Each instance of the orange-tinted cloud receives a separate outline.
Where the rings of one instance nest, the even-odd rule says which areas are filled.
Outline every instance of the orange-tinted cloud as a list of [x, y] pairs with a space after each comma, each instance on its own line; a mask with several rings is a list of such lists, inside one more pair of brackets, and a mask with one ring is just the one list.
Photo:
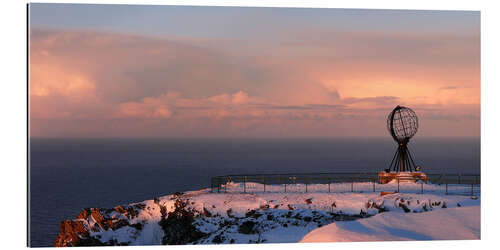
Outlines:
[[290, 39], [266, 41], [258, 40], [241, 44], [236, 41], [156, 38], [122, 34], [84, 31], [56, 31], [32, 29], [30, 33], [30, 101], [31, 135], [44, 137], [87, 136], [385, 136], [384, 118], [396, 104], [411, 106], [422, 119], [421, 135], [479, 136], [479, 37], [447, 34], [356, 33], [341, 31], [312, 31], [306, 34], [292, 34]]

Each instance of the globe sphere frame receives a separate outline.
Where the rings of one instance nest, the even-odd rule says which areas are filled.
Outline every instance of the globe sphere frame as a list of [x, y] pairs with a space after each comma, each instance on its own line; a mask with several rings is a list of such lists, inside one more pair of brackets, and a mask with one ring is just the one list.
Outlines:
[[418, 130], [418, 118], [416, 114], [412, 109], [402, 106], [398, 106], [387, 116], [387, 128], [389, 132], [393, 138], [396, 142], [400, 143], [406, 140], [408, 140], [415, 135]]
[[407, 145], [412, 137], [415, 135], [418, 130], [418, 118], [416, 114], [412, 109], [398, 105], [392, 110], [387, 119], [387, 128], [394, 140], [398, 143], [398, 147], [390, 164], [386, 172], [419, 172], [420, 168], [415, 163]]

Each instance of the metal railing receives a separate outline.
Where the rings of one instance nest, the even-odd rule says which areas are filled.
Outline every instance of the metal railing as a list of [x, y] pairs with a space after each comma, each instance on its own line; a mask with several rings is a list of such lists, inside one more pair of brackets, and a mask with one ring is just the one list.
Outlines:
[[[333, 192], [378, 192], [382, 191], [397, 192], [437, 193], [467, 195], [474, 196], [480, 192], [480, 175], [476, 174], [426, 174], [427, 183], [420, 181], [415, 183], [414, 179], [402, 177], [396, 179], [388, 184], [380, 184], [379, 181], [378, 173], [289, 173], [285, 174], [262, 174], [228, 175], [211, 177], [211, 192], [239, 192], [244, 193], [267, 192]], [[314, 185], [314, 190], [310, 190], [312, 185]]]

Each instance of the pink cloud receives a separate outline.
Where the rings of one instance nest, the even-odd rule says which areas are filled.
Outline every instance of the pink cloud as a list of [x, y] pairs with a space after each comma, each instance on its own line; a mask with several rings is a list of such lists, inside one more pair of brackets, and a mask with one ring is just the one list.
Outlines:
[[414, 108], [435, 130], [425, 128], [425, 134], [479, 135], [479, 69], [475, 39], [468, 37], [441, 36], [437, 37], [402, 34], [359, 34], [341, 33], [334, 35], [319, 32], [280, 44], [258, 42], [246, 43], [244, 51], [233, 41], [155, 38], [130, 35], [79, 31], [52, 31], [35, 29], [31, 31], [30, 50], [30, 117], [33, 136], [147, 136], [158, 135], [166, 136], [313, 136], [383, 135], [385, 115], [397, 104], [404, 104]]

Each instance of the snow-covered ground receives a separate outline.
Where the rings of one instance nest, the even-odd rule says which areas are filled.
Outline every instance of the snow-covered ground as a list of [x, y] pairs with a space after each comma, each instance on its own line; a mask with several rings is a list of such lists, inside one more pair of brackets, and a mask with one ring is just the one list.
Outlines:
[[[307, 194], [303, 185], [288, 185], [286, 194], [281, 186], [266, 186], [266, 192], [259, 191], [264, 185], [256, 183], [247, 183], [247, 193], [239, 192], [242, 183], [230, 183], [224, 188], [227, 192], [213, 193], [208, 189], [164, 196], [159, 198], [108, 209], [89, 210], [72, 222], [82, 223], [85, 232], [77, 232], [78, 237], [88, 234], [88, 238], [96, 239], [104, 244], [119, 245], [194, 244], [245, 243], [278, 243], [306, 241], [346, 241], [419, 239], [470, 239], [479, 237], [479, 224], [480, 218], [477, 212], [480, 204], [479, 187], [474, 187], [476, 196], [464, 195], [445, 195], [442, 191], [442, 186], [428, 184], [400, 183], [400, 190], [405, 192], [382, 195], [379, 188], [376, 192], [369, 191], [374, 187], [369, 183], [356, 183], [360, 188], [365, 184], [366, 192], [342, 192], [339, 185], [348, 185], [348, 190], [352, 184], [332, 184], [330, 193], [327, 186], [319, 184], [308, 185]], [[71, 244], [68, 232], [61, 232], [58, 241], [60, 245]], [[384, 191], [397, 191], [397, 183], [384, 185]], [[449, 234], [439, 233], [446, 228]], [[421, 194], [422, 186], [426, 192]], [[97, 241], [89, 241], [93, 244]]]
[[451, 208], [444, 210], [432, 211], [425, 213], [406, 214], [396, 213], [382, 213], [369, 218], [353, 221], [340, 221], [314, 230], [306, 235], [300, 242], [348, 242], [371, 241], [421, 240], [465, 240], [480, 239], [480, 206], [471, 206], [469, 207]]

